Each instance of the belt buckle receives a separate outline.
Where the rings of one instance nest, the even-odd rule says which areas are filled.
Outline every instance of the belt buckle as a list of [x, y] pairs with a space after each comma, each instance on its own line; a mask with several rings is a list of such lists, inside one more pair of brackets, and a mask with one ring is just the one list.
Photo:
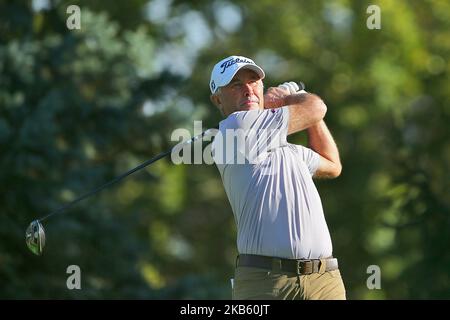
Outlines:
[[[296, 263], [297, 270], [296, 270], [298, 275], [302, 275], [303, 267], [302, 264], [305, 264], [309, 262], [311, 262], [313, 261], [309, 259], [307, 260], [297, 260]], [[304, 274], [311, 274], [309, 273], [303, 273]], [[311, 271], [313, 271], [312, 269]]]

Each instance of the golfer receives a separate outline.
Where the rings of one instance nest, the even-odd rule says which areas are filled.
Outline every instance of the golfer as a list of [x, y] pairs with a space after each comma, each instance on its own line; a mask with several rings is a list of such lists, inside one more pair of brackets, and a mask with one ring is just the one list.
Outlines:
[[[232, 208], [237, 228], [237, 244], [238, 252], [232, 293], [234, 299], [346, 299], [345, 289], [338, 267], [337, 259], [332, 256], [332, 242], [325, 218], [320, 197], [312, 178], [334, 178], [339, 176], [342, 169], [337, 147], [323, 120], [327, 107], [318, 96], [299, 89], [297, 84], [292, 82], [268, 89], [265, 95], [263, 85], [264, 71], [250, 59], [242, 56], [230, 56], [217, 63], [212, 70], [210, 82], [211, 100], [224, 116], [212, 146], [213, 157], [222, 179], [225, 190]], [[309, 148], [287, 142], [287, 136], [302, 130], [307, 130]]]

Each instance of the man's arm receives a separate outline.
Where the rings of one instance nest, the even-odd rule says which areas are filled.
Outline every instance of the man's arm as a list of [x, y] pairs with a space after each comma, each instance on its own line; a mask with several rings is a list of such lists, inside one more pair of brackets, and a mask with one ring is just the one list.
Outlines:
[[316, 178], [335, 178], [339, 176], [342, 170], [342, 167], [337, 146], [333, 138], [324, 121], [322, 119], [321, 121], [309, 127], [307, 130], [308, 139], [309, 143], [309, 147], [320, 155], [319, 165], [313, 177]]
[[286, 90], [279, 87], [273, 87], [268, 89], [267, 93], [264, 98], [265, 100], [265, 108], [278, 108], [284, 106], [288, 106], [289, 110], [289, 114], [288, 135], [305, 129], [318, 122], [324, 118], [327, 108], [321, 98], [314, 94], [308, 93], [303, 93], [291, 94]]
[[288, 135], [304, 130], [317, 123], [323, 119], [326, 113], [327, 109], [326, 105], [323, 102], [318, 96], [310, 93], [302, 93], [300, 94], [296, 94], [290, 95], [285, 98], [285, 102], [289, 109], [289, 114]]

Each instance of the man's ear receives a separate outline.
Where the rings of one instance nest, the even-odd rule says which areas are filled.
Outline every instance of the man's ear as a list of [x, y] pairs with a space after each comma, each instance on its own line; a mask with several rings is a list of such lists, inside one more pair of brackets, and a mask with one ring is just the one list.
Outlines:
[[212, 94], [210, 97], [211, 102], [220, 110], [222, 111], [221, 102], [220, 97], [216, 94]]
[[214, 94], [210, 95], [210, 99], [213, 104], [218, 108], [221, 114], [221, 115], [225, 117], [225, 116], [221, 101], [219, 94], [215, 93], [217, 94]]

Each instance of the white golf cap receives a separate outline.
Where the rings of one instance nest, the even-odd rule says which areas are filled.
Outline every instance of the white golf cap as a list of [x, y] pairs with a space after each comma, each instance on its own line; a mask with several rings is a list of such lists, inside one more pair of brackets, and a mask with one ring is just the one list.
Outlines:
[[256, 65], [254, 61], [248, 58], [241, 56], [231, 56], [222, 60], [215, 65], [213, 69], [211, 74], [210, 85], [210, 89], [213, 95], [220, 87], [226, 86], [232, 79], [235, 75], [240, 69], [244, 68], [252, 70], [257, 73], [260, 77], [262, 79], [266, 76], [262, 68]]

